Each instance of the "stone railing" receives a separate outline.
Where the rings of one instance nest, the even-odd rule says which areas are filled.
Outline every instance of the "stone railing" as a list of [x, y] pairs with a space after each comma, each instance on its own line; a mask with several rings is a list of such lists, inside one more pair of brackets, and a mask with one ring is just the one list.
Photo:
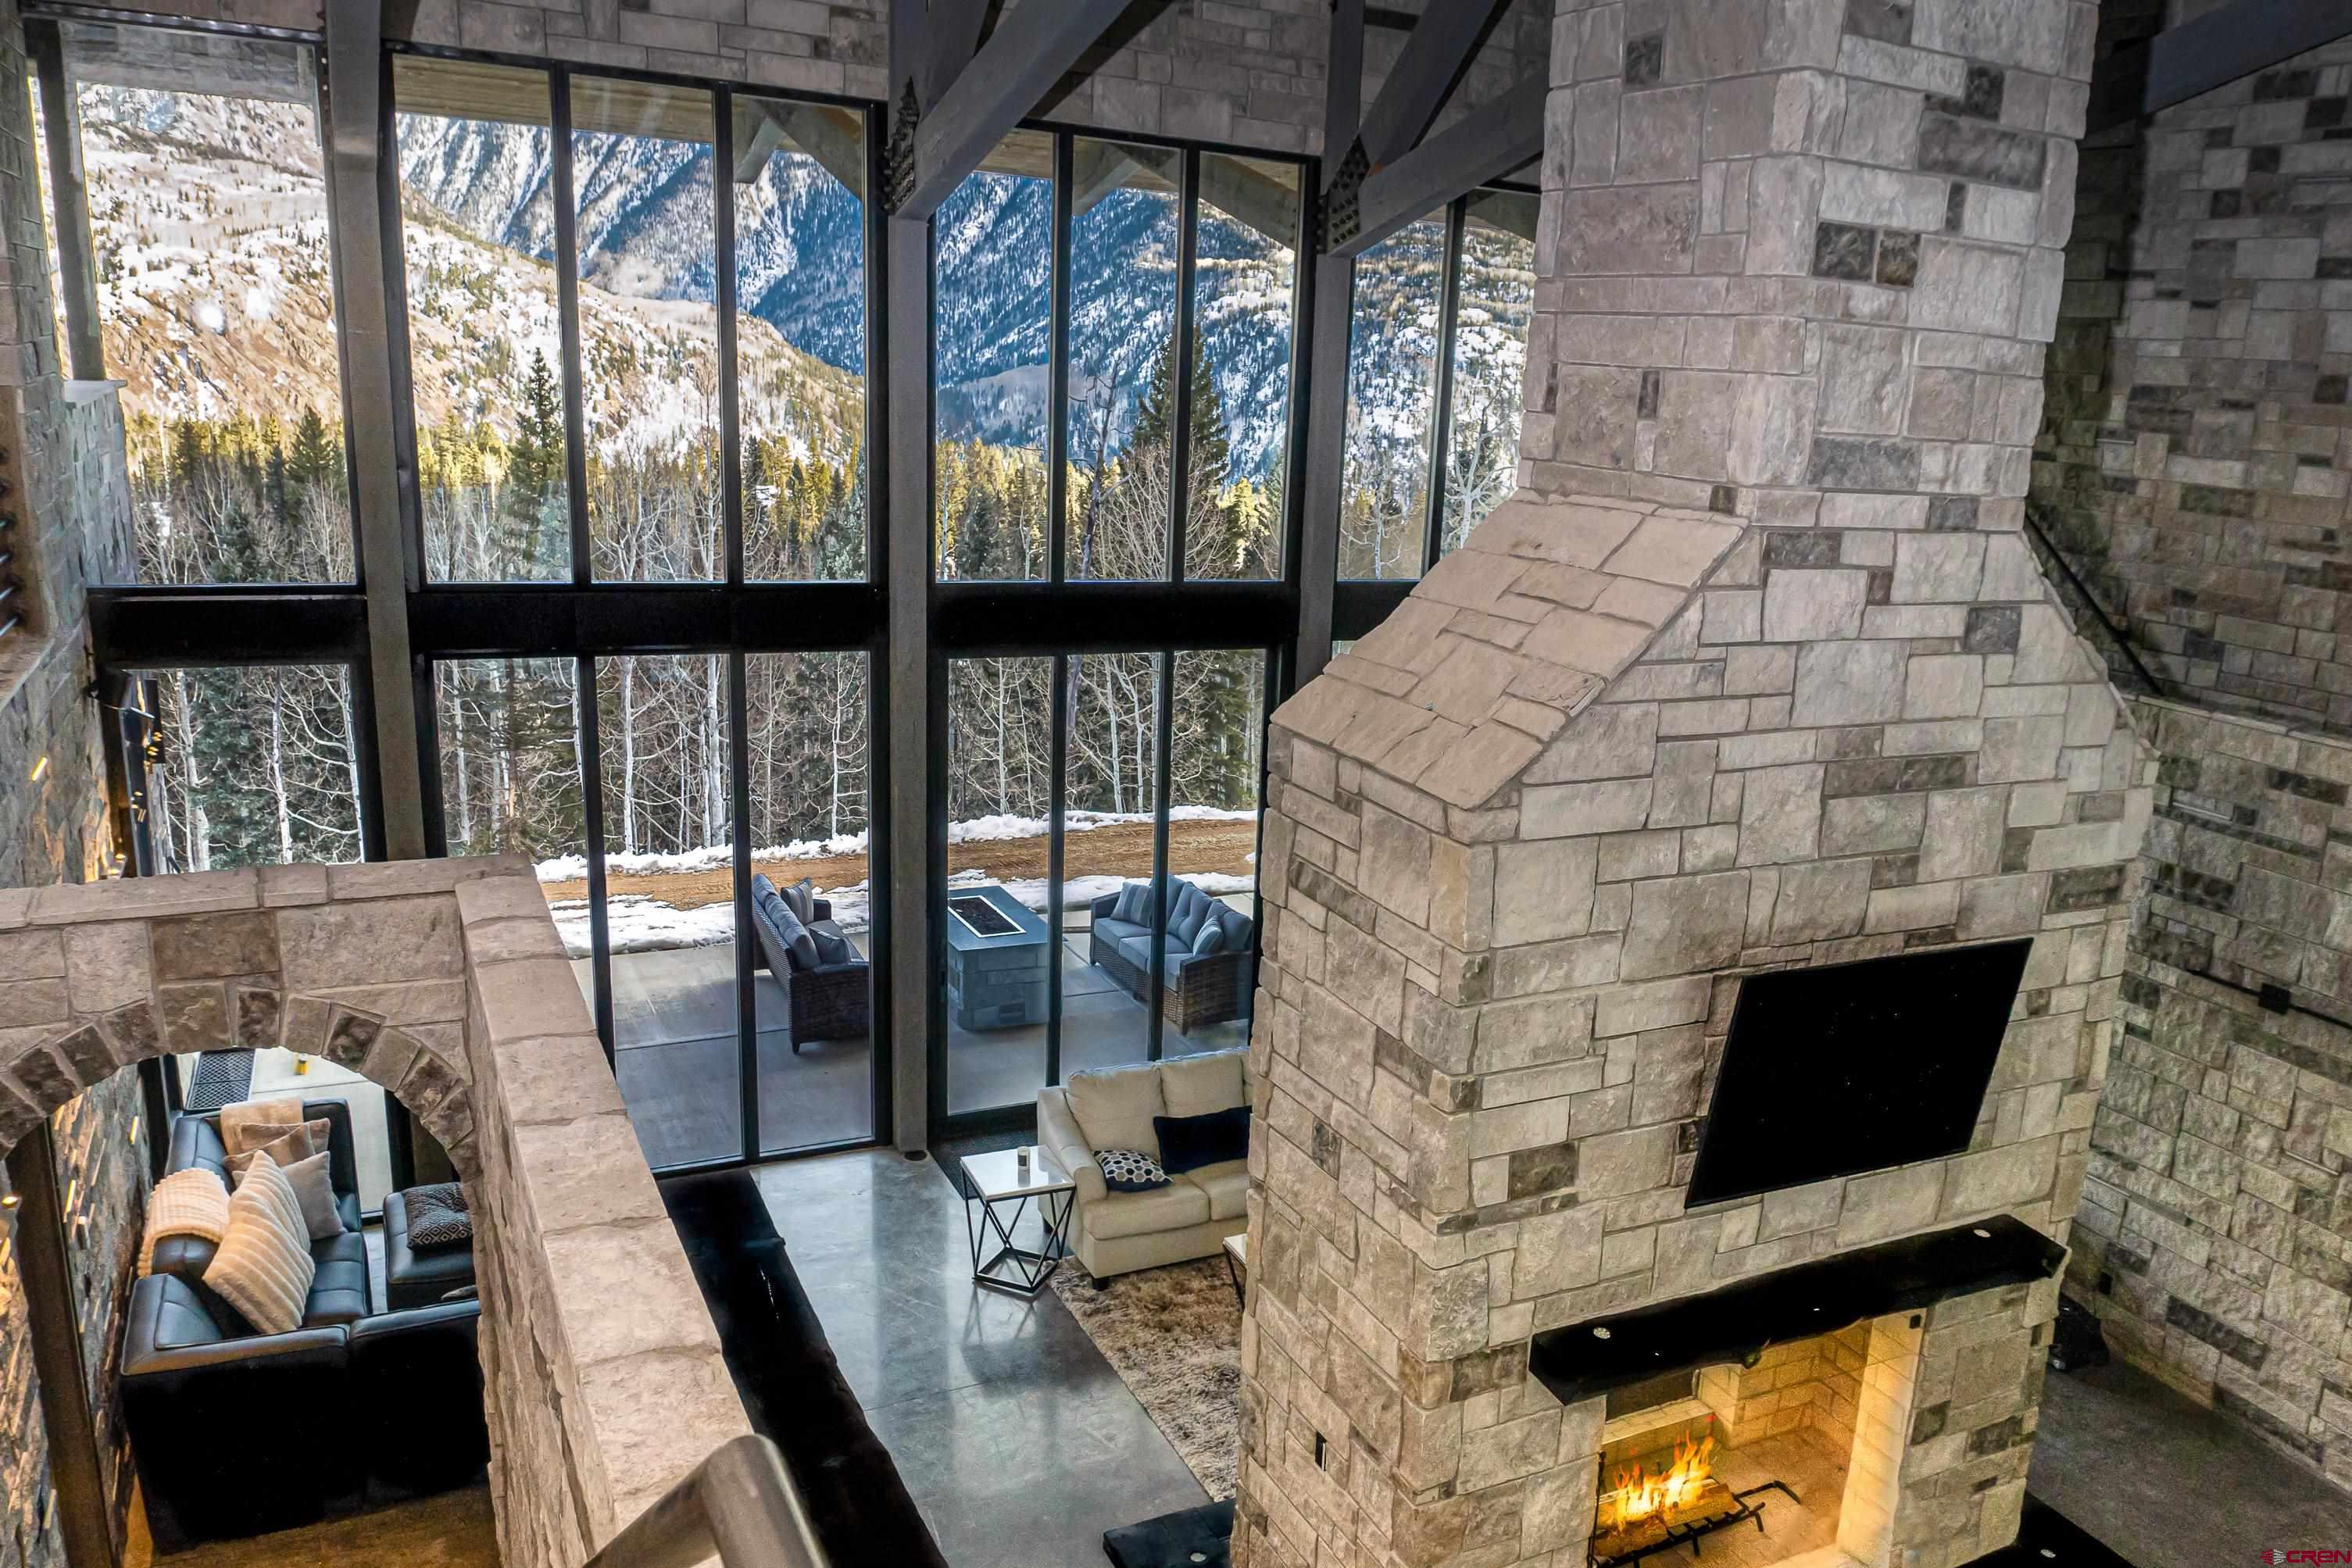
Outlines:
[[481, 1341], [501, 1557], [515, 1568], [571, 1568], [749, 1423], [721, 1359], [717, 1333], [667, 1218], [530, 866], [511, 856], [351, 866], [267, 868], [0, 893], [0, 1127], [2, 1148], [84, 1090], [149, 1056], [227, 1045], [278, 1045], [330, 1058], [390, 1090], [446, 1147], [469, 1190], [483, 1305]]

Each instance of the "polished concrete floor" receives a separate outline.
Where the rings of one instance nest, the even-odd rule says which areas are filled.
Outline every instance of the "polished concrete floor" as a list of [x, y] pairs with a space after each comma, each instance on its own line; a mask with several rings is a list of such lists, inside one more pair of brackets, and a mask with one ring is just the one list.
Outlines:
[[962, 1207], [936, 1165], [882, 1150], [819, 1156], [761, 1168], [756, 1177], [844, 1373], [947, 1557], [958, 1568], [1101, 1568], [1103, 1531], [1207, 1501], [1202, 1488], [1134, 1396], [1049, 1289], [1031, 1302], [974, 1286]]
[[2263, 1549], [2352, 1552], [2352, 1499], [2237, 1424], [2203, 1408], [2119, 1360], [2104, 1368], [2048, 1377], [2029, 1480], [2032, 1492], [2138, 1568], [2217, 1568], [2261, 1562]]

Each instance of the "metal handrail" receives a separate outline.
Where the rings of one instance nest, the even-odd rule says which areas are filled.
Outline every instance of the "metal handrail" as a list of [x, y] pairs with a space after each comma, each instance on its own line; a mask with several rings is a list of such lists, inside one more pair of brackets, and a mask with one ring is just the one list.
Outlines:
[[830, 1560], [821, 1545], [775, 1444], [765, 1437], [746, 1434], [724, 1443], [597, 1552], [585, 1568], [693, 1568], [715, 1554], [729, 1568], [830, 1568]]

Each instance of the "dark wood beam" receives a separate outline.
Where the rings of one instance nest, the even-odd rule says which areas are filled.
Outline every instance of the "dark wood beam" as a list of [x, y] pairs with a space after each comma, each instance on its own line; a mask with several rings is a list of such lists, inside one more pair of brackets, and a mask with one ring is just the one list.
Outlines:
[[1127, 8], [1127, 0], [1059, 0], [1025, 6], [1013, 25], [999, 28], [929, 109], [921, 112], [913, 136], [911, 176], [892, 209], [894, 217], [926, 220], [1015, 124], [1033, 110]]
[[1428, 141], [1366, 175], [1352, 205], [1335, 204], [1329, 249], [1336, 255], [1353, 256], [1461, 195], [1523, 163], [1542, 143], [1548, 78], [1541, 71], [1521, 78], [1508, 92], [1485, 104]]
[[[1376, 99], [1363, 114], [1358, 138], [1371, 166], [1377, 169], [1418, 143], [1505, 12], [1509, 0], [1437, 0], [1425, 9]], [[1327, 157], [1338, 152], [1327, 144]]]
[[2084, 133], [2087, 137], [2117, 128], [2352, 34], [2352, 6], [2344, 0], [2237, 0], [2147, 38], [2120, 47], [2095, 65]]

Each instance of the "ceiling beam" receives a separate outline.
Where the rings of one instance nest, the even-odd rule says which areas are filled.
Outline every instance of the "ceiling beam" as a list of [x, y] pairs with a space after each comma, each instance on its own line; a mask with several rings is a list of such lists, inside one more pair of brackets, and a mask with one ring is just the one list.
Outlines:
[[1363, 114], [1358, 138], [1371, 167], [1376, 168], [1400, 156], [1422, 141], [1459, 79], [1487, 40], [1509, 0], [1443, 0], [1429, 5], [1406, 41], [1402, 53], [1371, 106]]
[[2352, 6], [2340, 0], [2235, 0], [2231, 3], [2149, 37], [2123, 46], [2096, 63], [2084, 133], [2092, 136], [2136, 120], [2352, 34]]
[[734, 182], [747, 184], [756, 180], [773, 153], [780, 150], [801, 152], [814, 160], [848, 190], [862, 193], [866, 178], [863, 122], [858, 114], [824, 105], [782, 102], [739, 95], [736, 99]]
[[927, 23], [929, 33], [923, 98], [925, 110], [934, 106], [971, 63], [981, 47], [982, 31], [991, 7], [990, 0], [930, 0]]
[[1127, 8], [1127, 0], [1058, 0], [1024, 5], [1014, 25], [998, 28], [917, 124], [910, 151], [912, 165], [903, 181], [904, 196], [892, 205], [895, 216], [927, 218], [1023, 117], [1030, 112]]
[[1351, 206], [1334, 203], [1328, 249], [1334, 256], [1353, 256], [1457, 197], [1519, 166], [1541, 148], [1549, 77], [1541, 70], [1520, 78], [1507, 94], [1489, 101], [1391, 163], [1367, 173]]

